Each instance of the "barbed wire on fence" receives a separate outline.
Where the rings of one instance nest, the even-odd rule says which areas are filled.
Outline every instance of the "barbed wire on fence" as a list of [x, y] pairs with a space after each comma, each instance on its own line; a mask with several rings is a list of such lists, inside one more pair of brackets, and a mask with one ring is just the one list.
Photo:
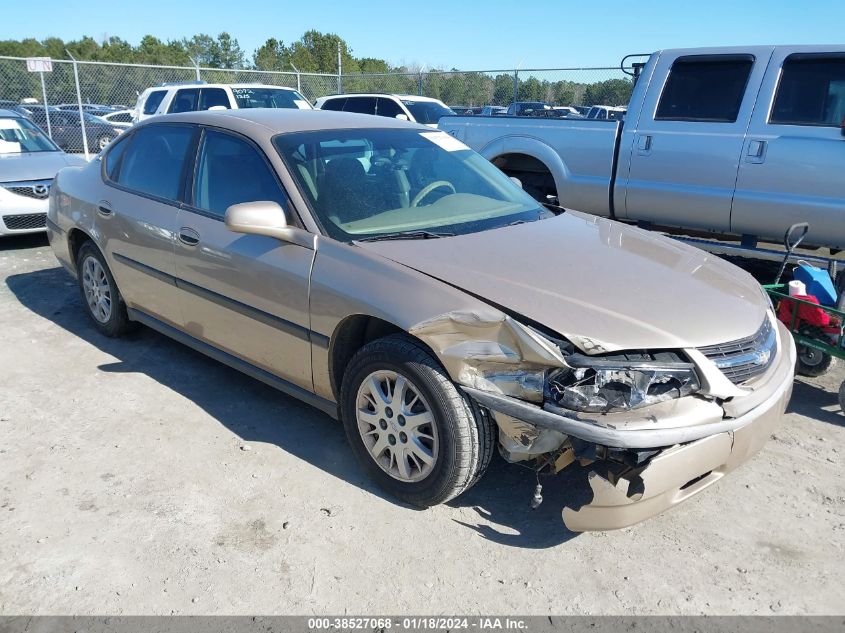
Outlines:
[[[361, 74], [335, 74], [245, 69], [228, 69], [63, 60], [52, 59], [52, 72], [44, 72], [44, 90], [38, 72], [28, 72], [25, 58], [0, 57], [0, 107], [11, 107], [26, 100], [42, 107], [45, 101], [51, 107], [65, 104], [71, 117], [76, 117], [77, 131], [69, 130], [74, 125], [56, 126], [51, 135], [58, 144], [69, 151], [82, 151], [82, 127], [79, 113], [87, 103], [134, 108], [138, 96], [147, 88], [165, 83], [186, 82], [200, 80], [210, 83], [258, 83], [295, 88], [311, 102], [322, 96], [344, 92], [396, 93], [437, 98], [449, 105], [474, 107], [487, 105], [506, 106], [515, 101], [540, 101], [558, 105], [626, 105], [633, 86], [630, 77], [620, 68], [579, 68], [460, 71], [427, 70], [423, 71]], [[102, 147], [103, 137], [94, 138], [86, 131], [89, 147]], [[74, 74], [74, 65], [80, 78], [78, 95]]]

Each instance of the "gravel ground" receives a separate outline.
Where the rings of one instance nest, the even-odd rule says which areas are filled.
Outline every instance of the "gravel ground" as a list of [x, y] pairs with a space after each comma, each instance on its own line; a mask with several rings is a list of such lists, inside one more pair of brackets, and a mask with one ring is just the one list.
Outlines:
[[583, 469], [545, 480], [544, 503], [536, 512], [528, 508], [535, 483], [532, 473], [496, 458], [483, 482], [450, 504], [421, 512], [384, 497], [360, 472], [346, 446], [340, 425], [313, 409], [148, 330], [119, 341], [103, 338], [89, 325], [73, 281], [58, 266], [44, 238], [0, 240], [0, 362], [4, 379], [0, 394], [0, 604], [1, 614], [499, 613], [548, 614], [816, 614], [845, 613], [845, 480], [845, 421], [835, 394], [844, 377], [843, 362], [819, 380], [798, 379], [788, 416], [759, 456], [703, 493], [655, 519], [623, 531], [577, 535], [565, 530], [559, 514], [566, 500], [586, 495]]

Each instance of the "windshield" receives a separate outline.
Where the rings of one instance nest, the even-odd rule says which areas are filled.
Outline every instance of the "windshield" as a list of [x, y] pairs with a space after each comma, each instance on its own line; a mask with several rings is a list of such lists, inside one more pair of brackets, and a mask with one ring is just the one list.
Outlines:
[[416, 122], [426, 124], [436, 124], [442, 116], [455, 115], [454, 111], [438, 102], [424, 101], [403, 100], [402, 102], [410, 111]]
[[232, 91], [239, 108], [271, 108], [312, 109], [310, 104], [298, 91], [256, 87], [233, 87]]
[[488, 161], [446, 133], [432, 130], [364, 128], [290, 133], [276, 136], [273, 141], [309, 205], [329, 236], [342, 241], [360, 240], [400, 232], [430, 231], [438, 233], [467, 234], [524, 221], [536, 220], [548, 214], [539, 204]]
[[61, 151], [42, 130], [28, 120], [21, 118], [0, 118], [0, 154], [11, 154], [20, 153]]

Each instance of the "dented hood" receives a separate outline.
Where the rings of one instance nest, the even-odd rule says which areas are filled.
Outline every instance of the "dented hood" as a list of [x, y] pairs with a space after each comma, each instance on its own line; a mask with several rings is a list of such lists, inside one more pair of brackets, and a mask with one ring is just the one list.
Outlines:
[[767, 306], [759, 285], [749, 274], [715, 256], [662, 236], [599, 217], [567, 212], [554, 218], [472, 234], [438, 239], [371, 242], [359, 243], [363, 247], [544, 325], [565, 336], [587, 353], [628, 349], [694, 347], [731, 341], [754, 334], [762, 323]]

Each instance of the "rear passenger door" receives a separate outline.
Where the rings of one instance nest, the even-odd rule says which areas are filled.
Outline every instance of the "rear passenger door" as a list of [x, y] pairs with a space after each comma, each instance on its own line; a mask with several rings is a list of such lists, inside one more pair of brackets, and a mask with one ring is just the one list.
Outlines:
[[128, 305], [172, 326], [182, 327], [182, 320], [175, 282], [174, 248], [179, 206], [184, 189], [184, 181], [194, 143], [195, 128], [189, 125], [160, 123], [144, 126], [116, 140], [104, 157], [103, 177], [107, 185], [100, 192], [102, 198], [96, 201], [98, 227], [105, 239], [106, 252], [111, 258], [111, 268]]
[[167, 113], [178, 113], [196, 111], [198, 106], [200, 88], [184, 88], [176, 91], [168, 108]]
[[203, 132], [193, 173], [193, 185], [178, 219], [176, 265], [181, 305], [187, 333], [196, 338], [292, 383], [308, 389], [312, 388], [308, 301], [309, 276], [314, 250], [266, 236], [234, 233], [223, 223], [226, 209], [236, 203], [267, 200], [276, 202], [286, 210], [290, 222], [295, 225], [285, 194], [272, 167], [259, 147], [246, 138], [230, 132], [208, 128]]
[[746, 130], [755, 104], [756, 95], [772, 49], [757, 49], [756, 54], [661, 55], [654, 72], [654, 77], [667, 77], [664, 87], [649, 86], [629, 152], [629, 170], [627, 174], [625, 208], [627, 218], [665, 225], [724, 231], [730, 230], [731, 204]]
[[789, 49], [776, 51], [762, 85], [759, 107], [754, 112], [740, 163], [731, 221], [733, 232], [759, 234], [780, 240], [789, 226], [797, 222], [808, 222], [811, 226], [806, 242], [845, 248], [845, 138], [841, 129], [845, 115], [845, 51], [832, 52], [819, 47], [813, 52], [794, 52]]

